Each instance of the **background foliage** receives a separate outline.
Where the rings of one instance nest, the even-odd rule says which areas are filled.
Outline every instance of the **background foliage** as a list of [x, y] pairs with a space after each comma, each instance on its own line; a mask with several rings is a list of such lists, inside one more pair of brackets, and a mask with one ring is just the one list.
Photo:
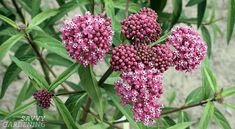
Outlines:
[[[56, 0], [59, 8], [52, 8], [41, 6], [43, 1], [39, 0], [0, 0], [0, 36], [0, 62], [4, 58], [10, 57], [12, 61], [10, 65], [6, 67], [6, 71], [4, 75], [0, 89], [0, 99], [4, 98], [6, 91], [17, 78], [21, 71], [27, 75], [26, 80], [18, 96], [14, 106], [10, 110], [0, 109], [0, 120], [6, 120], [11, 124], [22, 116], [28, 115], [25, 111], [36, 106], [37, 116], [46, 116], [46, 128], [92, 129], [117, 128], [121, 128], [118, 123], [129, 122], [134, 129], [153, 129], [157, 128], [164, 129], [181, 129], [188, 128], [195, 123], [184, 109], [186, 109], [202, 105], [204, 109], [199, 124], [195, 126], [200, 129], [204, 129], [208, 128], [211, 121], [215, 120], [220, 127], [224, 129], [231, 129], [229, 122], [214, 103], [217, 102], [225, 106], [235, 109], [235, 105], [230, 102], [223, 102], [224, 97], [229, 97], [235, 94], [235, 87], [223, 89], [222, 86], [218, 86], [214, 73], [211, 67], [210, 61], [212, 53], [212, 45], [216, 40], [218, 35], [224, 34], [217, 24], [218, 20], [216, 16], [216, 2], [212, 0], [188, 0], [186, 4], [181, 0], [169, 0], [168, 3], [172, 4], [173, 12], [163, 12], [168, 0], [68, 0]], [[173, 107], [170, 105], [175, 99], [175, 92], [169, 95], [168, 100], [169, 106], [165, 106], [162, 115], [157, 121], [158, 125], [151, 127], [145, 127], [143, 124], [134, 122], [132, 113], [129, 106], [122, 107], [119, 102], [119, 98], [115, 93], [113, 86], [113, 82], [120, 74], [109, 70], [101, 77], [95, 76], [92, 65], [85, 68], [81, 65], [77, 64], [67, 56], [67, 53], [61, 41], [60, 34], [56, 28], [57, 22], [62, 20], [69, 12], [79, 8], [82, 13], [89, 10], [94, 10], [95, 15], [105, 10], [107, 16], [111, 17], [113, 29], [115, 32], [113, 44], [117, 45], [124, 39], [120, 33], [121, 27], [120, 21], [126, 17], [126, 14], [135, 13], [142, 7], [148, 7], [152, 8], [158, 13], [163, 32], [162, 36], [157, 42], [164, 42], [167, 34], [174, 25], [180, 23], [196, 26], [201, 32], [208, 46], [208, 58], [201, 64], [202, 82], [201, 87], [195, 89], [186, 97], [185, 104], [181, 107]], [[58, 110], [45, 110], [38, 107], [32, 97], [34, 90], [43, 88], [53, 92], [57, 95], [53, 97], [53, 107]], [[228, 45], [231, 41], [235, 22], [235, 0], [227, 0], [227, 16], [220, 17], [227, 18], [226, 41], [223, 43]], [[197, 8], [197, 17], [186, 16], [182, 6]], [[67, 79], [74, 74], [80, 75], [80, 83], [68, 81]], [[61, 74], [57, 74], [52, 68], [58, 66], [66, 68]], [[32, 64], [38, 61], [42, 69], [40, 70]], [[107, 55], [105, 60], [109, 64], [110, 55]]]

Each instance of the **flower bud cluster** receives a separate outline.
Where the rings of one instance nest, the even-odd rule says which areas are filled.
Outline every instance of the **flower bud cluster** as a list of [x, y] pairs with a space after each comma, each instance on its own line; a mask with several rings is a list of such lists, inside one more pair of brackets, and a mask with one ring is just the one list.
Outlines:
[[51, 103], [51, 99], [53, 95], [53, 94], [44, 89], [42, 90], [38, 90], [33, 94], [34, 98], [37, 102], [37, 105], [43, 108], [49, 108]]

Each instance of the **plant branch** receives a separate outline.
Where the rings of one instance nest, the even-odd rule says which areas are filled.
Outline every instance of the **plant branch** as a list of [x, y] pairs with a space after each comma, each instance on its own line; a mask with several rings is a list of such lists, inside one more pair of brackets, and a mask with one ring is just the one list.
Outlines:
[[17, 4], [15, 0], [11, 0], [13, 5], [15, 8], [21, 19], [24, 24], [26, 23], [24, 16], [21, 10]]
[[92, 112], [88, 109], [89, 110], [85, 110], [85, 107], [82, 107], [85, 113], [86, 112], [90, 114], [95, 117], [95, 118], [104, 122], [109, 125], [118, 129], [123, 129], [107, 121], [103, 120], [101, 120], [99, 116]]
[[110, 66], [109, 68], [104, 74], [101, 78], [98, 83], [99, 86], [101, 86], [112, 73], [113, 71], [112, 67]]
[[91, 98], [88, 97], [86, 103], [86, 104], [83, 110], [86, 112], [83, 112], [83, 114], [80, 120], [81, 122], [85, 123], [86, 122], [87, 114], [88, 114], [91, 103]]
[[58, 93], [54, 95], [56, 96], [68, 95], [75, 94], [81, 94], [87, 92], [85, 91], [73, 91], [71, 92]]
[[130, 0], [126, 0], [125, 15], [125, 18], [129, 17], [128, 16], [128, 11]]
[[[161, 113], [161, 116], [173, 113], [187, 109], [199, 106], [204, 106], [202, 105], [209, 103], [207, 102], [212, 102], [219, 101], [223, 98], [212, 98], [214, 99], [204, 100], [198, 103], [190, 105], [182, 106], [178, 108], [166, 111]], [[111, 123], [116, 124], [127, 122], [129, 121], [127, 119], [125, 120], [113, 122]]]

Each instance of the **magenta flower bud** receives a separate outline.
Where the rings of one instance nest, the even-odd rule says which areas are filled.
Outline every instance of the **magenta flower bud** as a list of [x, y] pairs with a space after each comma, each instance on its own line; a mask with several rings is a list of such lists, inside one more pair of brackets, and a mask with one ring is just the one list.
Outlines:
[[205, 58], [206, 54], [207, 46], [200, 35], [190, 27], [184, 26], [186, 27], [181, 27], [177, 26], [172, 29], [172, 34], [166, 38], [166, 44], [173, 46], [175, 50], [174, 51], [175, 58], [174, 58], [173, 62], [175, 66], [175, 69], [180, 71], [191, 72], [195, 70], [199, 65], [201, 61]]
[[122, 23], [122, 32], [128, 40], [129, 39], [133, 41], [133, 43], [148, 43], [153, 42], [160, 38], [161, 30], [160, 24], [155, 21], [157, 20], [149, 16], [144, 13], [140, 13], [138, 14], [131, 14], [128, 18], [123, 20]]
[[144, 14], [150, 17], [151, 17], [156, 20], [158, 19], [158, 16], [156, 12], [150, 8], [144, 7], [142, 8], [141, 8], [139, 12], [140, 14]]
[[113, 33], [111, 25], [110, 18], [105, 19], [103, 15], [103, 14], [96, 16], [92, 15], [88, 12], [83, 16], [78, 16], [74, 18], [70, 21], [66, 21], [61, 29], [62, 37], [63, 41], [70, 56], [72, 58], [86, 66], [89, 64], [95, 64], [99, 61], [104, 58], [105, 54], [109, 51], [109, 47], [111, 46]]
[[163, 75], [158, 73], [156, 69], [145, 69], [144, 64], [138, 64], [138, 66], [135, 71], [122, 72], [121, 76], [121, 80], [116, 81], [115, 84], [115, 88], [116, 92], [121, 98], [121, 102], [123, 105], [127, 104], [131, 104], [131, 108], [134, 113], [134, 118], [136, 122], [143, 122], [146, 126], [155, 124], [155, 119], [160, 117], [161, 109], [163, 106], [158, 101], [159, 98], [163, 92], [162, 89], [162, 83]]
[[34, 98], [37, 102], [37, 105], [43, 108], [49, 108], [51, 103], [51, 99], [53, 95], [53, 94], [48, 91], [43, 89], [44, 90], [38, 90], [33, 94]]

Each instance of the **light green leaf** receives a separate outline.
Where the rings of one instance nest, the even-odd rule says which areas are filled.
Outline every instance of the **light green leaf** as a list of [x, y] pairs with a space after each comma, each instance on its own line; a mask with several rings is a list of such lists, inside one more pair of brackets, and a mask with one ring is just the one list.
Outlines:
[[192, 6], [196, 4], [198, 4], [204, 1], [205, 0], [189, 0], [189, 1], [186, 6]]
[[173, 101], [174, 101], [176, 96], [176, 92], [173, 90], [172, 90], [167, 98], [167, 99], [169, 103], [169, 105], [171, 105]]
[[220, 126], [222, 129], [232, 129], [229, 123], [223, 114], [216, 108], [215, 107], [214, 113], [214, 117], [216, 121]]
[[202, 114], [202, 116], [199, 123], [199, 127], [197, 128], [202, 129], [207, 129], [208, 126], [210, 122], [214, 112], [214, 104], [212, 102], [208, 102], [206, 105], [206, 106]]
[[0, 62], [4, 56], [9, 49], [13, 46], [22, 38], [23, 38], [24, 35], [21, 33], [19, 33], [11, 37], [3, 43], [1, 44], [0, 49]]
[[186, 104], [191, 104], [199, 102], [202, 100], [203, 100], [204, 96], [203, 98], [204, 94], [203, 96], [203, 88], [201, 87], [199, 87], [190, 92], [185, 101]]
[[[113, 3], [114, 7], [120, 9], [125, 10], [126, 4], [126, 0], [117, 0], [113, 1]], [[140, 7], [139, 5], [131, 1], [130, 0], [129, 5], [128, 11], [129, 11], [133, 13], [137, 13], [139, 11]]]
[[228, 3], [228, 8], [227, 23], [227, 43], [228, 45], [231, 39], [234, 28], [235, 20], [235, 12], [234, 14], [235, 10], [235, 0], [229, 0]]
[[49, 10], [47, 11], [41, 12], [41, 13], [34, 17], [27, 28], [29, 30], [36, 26], [37, 26], [45, 20], [52, 16], [56, 15], [58, 12], [57, 10]]
[[181, 14], [182, 10], [182, 0], [172, 0], [173, 6], [173, 11], [172, 16], [171, 27], [173, 27], [177, 22]]
[[22, 61], [21, 61], [15, 57], [13, 57], [15, 56], [11, 57], [12, 61], [14, 61], [18, 67], [20, 67], [25, 73], [26, 74], [31, 78], [36, 81], [37, 84], [41, 87], [47, 89], [49, 86], [47, 82], [44, 78], [44, 76], [32, 67], [29, 63]]
[[62, 57], [57, 54], [53, 53], [49, 53], [46, 57], [47, 62], [52, 65], [56, 65], [68, 67], [72, 65], [73, 63], [73, 62], [66, 58]]
[[[180, 110], [178, 117], [178, 123], [189, 122], [190, 122], [190, 118], [187, 112], [181, 111]], [[190, 127], [185, 128], [188, 129], [190, 129]]]
[[223, 90], [221, 94], [222, 97], [226, 97], [230, 96], [235, 95], [235, 87], [229, 87], [231, 88], [223, 89]]
[[0, 14], [0, 19], [1, 19], [6, 22], [10, 25], [15, 28], [18, 28], [18, 25], [13, 21], [7, 17], [4, 16]]
[[133, 113], [130, 109], [130, 106], [129, 105], [125, 106], [121, 105], [120, 103], [120, 99], [116, 94], [114, 90], [112, 85], [105, 84], [103, 85], [106, 91], [111, 99], [119, 110], [123, 113], [132, 126], [136, 129], [141, 129], [138, 125], [134, 120], [133, 117]]
[[228, 103], [224, 102], [223, 105], [232, 109], [235, 110], [235, 105]]
[[217, 90], [217, 86], [216, 79], [211, 70], [207, 67], [203, 67], [203, 72], [205, 76], [206, 81], [208, 82], [211, 88], [214, 92]]
[[202, 2], [198, 4], [197, 11], [197, 24], [198, 28], [199, 28], [203, 20], [204, 15], [205, 13], [207, 2], [207, 0], [203, 0]]
[[9, 119], [21, 113], [22, 113], [36, 104], [36, 101], [32, 101], [32, 102], [22, 105], [18, 107], [13, 111], [8, 114], [5, 118], [5, 119]]
[[208, 30], [205, 26], [202, 26], [201, 29], [202, 34], [203, 38], [206, 42], [208, 47], [207, 50], [207, 54], [209, 58], [211, 55], [212, 50], [210, 49], [212, 49], [211, 38], [210, 34]]
[[82, 64], [79, 69], [79, 74], [81, 82], [80, 83], [82, 87], [85, 91], [87, 91], [88, 94], [93, 101], [96, 107], [96, 108], [98, 111], [100, 118], [103, 119], [103, 110], [102, 97], [100, 89], [99, 89], [97, 80], [96, 80], [93, 72], [91, 66], [86, 66], [85, 68]]
[[76, 122], [76, 125], [75, 122], [70, 113], [64, 104], [58, 97], [54, 96], [53, 99], [55, 103], [57, 108], [58, 108], [58, 110], [60, 113], [68, 129], [76, 129], [80, 128], [80, 124], [79, 126]]
[[184, 123], [179, 123], [175, 125], [168, 128], [166, 129], [184, 129], [190, 126], [191, 124], [192, 126], [192, 122], [182, 122]]
[[53, 81], [50, 86], [49, 91], [51, 91], [56, 88], [56, 87], [62, 83], [67, 79], [74, 73], [77, 72], [79, 65], [80, 64], [75, 63], [72, 65], [67, 69]]
[[48, 50], [57, 54], [63, 57], [68, 59], [67, 51], [66, 50], [64, 46], [63, 47], [63, 43], [56, 39], [52, 37], [45, 33], [39, 33], [34, 39], [34, 40], [36, 43], [37, 44], [41, 47], [48, 49]]
[[117, 23], [116, 25], [115, 11], [114, 8], [115, 10], [113, 0], [104, 0], [105, 4], [105, 12], [107, 15], [108, 16], [111, 18], [112, 27], [114, 30], [118, 30], [117, 26], [116, 28]]

